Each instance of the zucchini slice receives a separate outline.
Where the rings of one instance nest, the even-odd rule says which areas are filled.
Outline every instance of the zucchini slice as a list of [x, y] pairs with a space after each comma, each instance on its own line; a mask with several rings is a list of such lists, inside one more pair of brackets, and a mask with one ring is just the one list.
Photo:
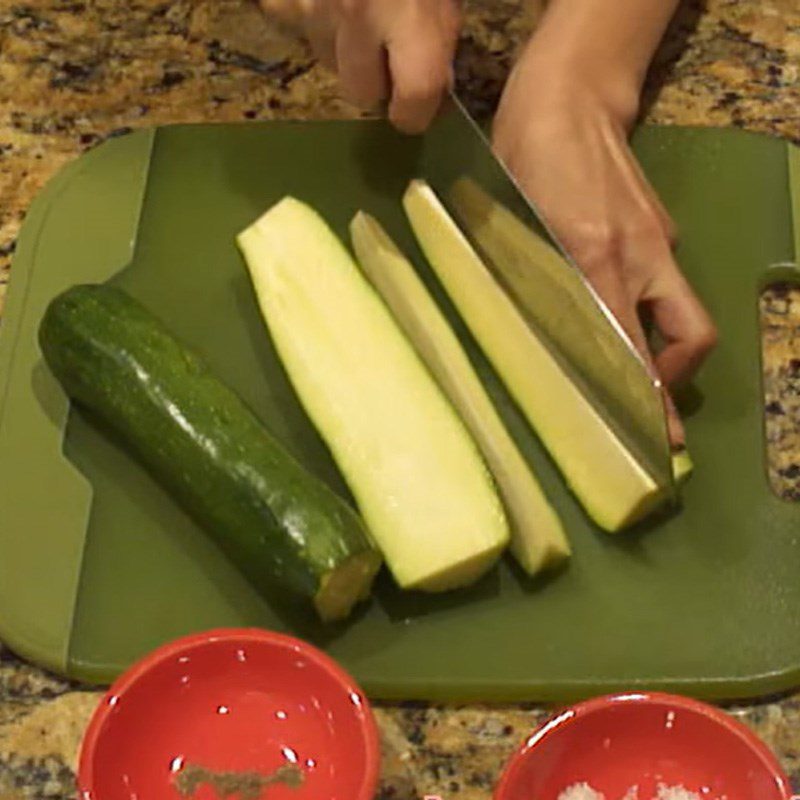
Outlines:
[[493, 565], [509, 540], [507, 521], [489, 474], [472, 439], [387, 310], [340, 241], [312, 208], [292, 198], [283, 199], [238, 236], [268, 330], [304, 408], [329, 446], [392, 573], [401, 587], [440, 592], [472, 583]]

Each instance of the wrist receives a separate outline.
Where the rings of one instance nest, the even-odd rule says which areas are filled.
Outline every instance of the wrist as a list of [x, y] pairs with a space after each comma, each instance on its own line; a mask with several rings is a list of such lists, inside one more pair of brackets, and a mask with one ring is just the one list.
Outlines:
[[585, 104], [603, 113], [628, 130], [633, 126], [639, 113], [642, 79], [637, 70], [620, 60], [603, 58], [590, 51], [573, 46], [568, 42], [551, 41], [548, 37], [535, 34], [527, 45], [514, 69], [513, 79], [522, 83], [529, 92], [538, 94], [543, 105], [549, 105], [554, 109], [571, 107], [573, 111], [576, 104]]

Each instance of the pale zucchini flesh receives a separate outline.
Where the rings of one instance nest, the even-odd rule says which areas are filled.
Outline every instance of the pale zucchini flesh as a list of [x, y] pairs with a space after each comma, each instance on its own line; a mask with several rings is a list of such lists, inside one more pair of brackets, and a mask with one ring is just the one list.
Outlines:
[[676, 485], [680, 486], [686, 482], [691, 476], [694, 466], [688, 450], [684, 449], [677, 452], [672, 455], [672, 466], [674, 478]]
[[530, 574], [561, 562], [570, 555], [570, 548], [559, 518], [509, 433], [455, 333], [411, 264], [376, 220], [361, 211], [350, 224], [351, 236], [358, 262], [383, 299], [474, 437], [494, 477], [505, 507], [511, 530], [511, 552], [523, 568]]
[[292, 198], [285, 198], [238, 236], [267, 327], [302, 405], [328, 445], [386, 562], [400, 586], [438, 592], [473, 582], [494, 564], [510, 538], [504, 511], [475, 443], [378, 297], [340, 241], [313, 209]]
[[646, 471], [633, 457], [568, 377], [492, 275], [431, 188], [422, 181], [413, 181], [404, 197], [404, 206], [415, 234], [432, 267], [456, 307], [517, 403], [559, 467], [567, 483], [593, 520], [606, 531], [617, 531], [641, 519], [666, 500], [665, 495]]

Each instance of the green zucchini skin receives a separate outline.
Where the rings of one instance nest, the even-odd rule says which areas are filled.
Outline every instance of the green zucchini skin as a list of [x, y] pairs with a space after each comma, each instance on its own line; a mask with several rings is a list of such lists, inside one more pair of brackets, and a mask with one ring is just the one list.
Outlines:
[[52, 300], [40, 326], [39, 339], [44, 358], [70, 398], [87, 409], [120, 436], [138, 458], [208, 532], [220, 548], [257, 588], [281, 587], [295, 597], [315, 599], [330, 577], [351, 558], [360, 557], [367, 566], [357, 595], [363, 598], [381, 561], [358, 514], [322, 482], [307, 472], [269, 433], [242, 400], [212, 374], [204, 362], [175, 339], [160, 321], [124, 291], [105, 285], [79, 285]]

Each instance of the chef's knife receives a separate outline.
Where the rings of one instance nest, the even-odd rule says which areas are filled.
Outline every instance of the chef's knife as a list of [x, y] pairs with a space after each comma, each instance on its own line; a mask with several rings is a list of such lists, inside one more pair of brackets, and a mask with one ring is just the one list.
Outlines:
[[[620, 324], [572, 260], [501, 161], [495, 157], [485, 133], [452, 91], [436, 125], [446, 125], [450, 136], [472, 137], [477, 146], [471, 149], [472, 159], [445, 199], [495, 275], [564, 370], [658, 486], [674, 495], [675, 489], [663, 388]], [[494, 188], [502, 186], [501, 196], [512, 199], [505, 205], [490, 196], [476, 176], [489, 177]]]

